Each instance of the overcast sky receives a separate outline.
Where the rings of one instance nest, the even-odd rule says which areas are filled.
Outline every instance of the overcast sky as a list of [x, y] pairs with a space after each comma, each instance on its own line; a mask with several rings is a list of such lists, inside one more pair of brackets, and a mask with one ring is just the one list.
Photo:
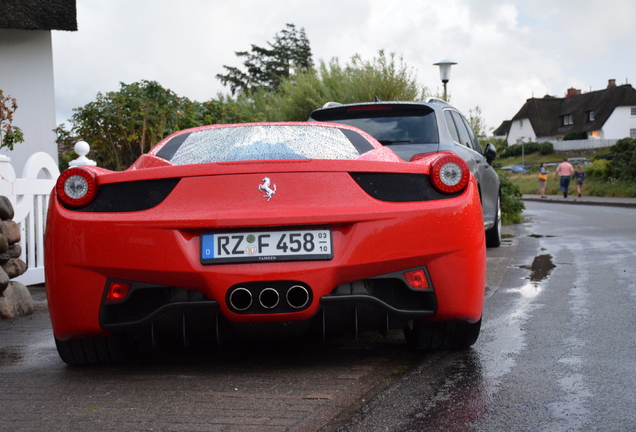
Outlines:
[[570, 86], [586, 92], [606, 88], [608, 79], [616, 79], [618, 84], [632, 83], [636, 78], [636, 56], [634, 52], [636, 3], [630, 0], [270, 0], [77, 0], [78, 32], [53, 31], [53, 48], [56, 90], [57, 123], [70, 119], [72, 110], [94, 100], [98, 92], [118, 91], [120, 82], [131, 83], [144, 79], [156, 81], [180, 95], [201, 102], [229, 92], [214, 76], [224, 72], [223, 65], [242, 66], [242, 60], [233, 53], [249, 49], [252, 44], [264, 46], [289, 23], [306, 30], [315, 63], [338, 57], [342, 65], [356, 53], [370, 61], [380, 49], [400, 55], [421, 83], [436, 92], [442, 89], [438, 67], [432, 64], [445, 59], [455, 61], [448, 86], [452, 103], [467, 115], [469, 110], [479, 105], [488, 128], [496, 128], [505, 120], [512, 118], [528, 98], [549, 95], [563, 97]]

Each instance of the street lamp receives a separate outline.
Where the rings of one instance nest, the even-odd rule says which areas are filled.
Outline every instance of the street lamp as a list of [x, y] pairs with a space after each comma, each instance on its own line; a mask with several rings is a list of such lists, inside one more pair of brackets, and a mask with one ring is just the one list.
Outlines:
[[444, 90], [444, 94], [443, 99], [447, 101], [447, 84], [450, 78], [450, 74], [451, 66], [458, 63], [447, 60], [443, 60], [433, 65], [439, 66], [440, 70], [440, 77], [443, 84]]

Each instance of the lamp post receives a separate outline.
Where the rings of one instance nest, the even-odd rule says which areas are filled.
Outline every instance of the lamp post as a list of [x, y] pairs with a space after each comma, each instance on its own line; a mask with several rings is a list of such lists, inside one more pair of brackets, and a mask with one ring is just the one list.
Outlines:
[[451, 66], [458, 63], [447, 60], [443, 60], [433, 65], [439, 66], [440, 70], [440, 77], [443, 84], [444, 92], [443, 98], [446, 102], [447, 98], [447, 84], [450, 78], [450, 74]]

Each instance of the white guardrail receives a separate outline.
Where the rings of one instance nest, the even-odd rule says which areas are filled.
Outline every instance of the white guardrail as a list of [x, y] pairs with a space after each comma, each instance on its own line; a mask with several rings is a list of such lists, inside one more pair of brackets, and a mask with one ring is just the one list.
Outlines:
[[22, 177], [18, 178], [8, 156], [0, 155], [0, 195], [6, 196], [11, 202], [15, 211], [14, 221], [19, 225], [21, 233], [20, 243], [22, 250], [21, 259], [27, 264], [28, 268], [24, 274], [13, 279], [27, 285], [31, 285], [44, 283], [44, 234], [50, 194], [60, 173], [57, 162], [49, 154], [42, 152], [34, 153], [27, 161], [22, 172]]

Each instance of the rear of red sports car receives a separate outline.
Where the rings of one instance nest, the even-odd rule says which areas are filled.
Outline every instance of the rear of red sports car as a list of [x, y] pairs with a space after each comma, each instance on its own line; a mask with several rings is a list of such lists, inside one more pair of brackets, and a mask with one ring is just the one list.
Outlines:
[[246, 334], [255, 337], [292, 331], [298, 333], [404, 329], [407, 341], [418, 350], [470, 346], [477, 340], [482, 312], [486, 270], [482, 213], [475, 181], [461, 160], [450, 154], [434, 154], [408, 164], [363, 132], [348, 126], [328, 124], [282, 123], [274, 124], [218, 125], [183, 131], [167, 138], [125, 172], [114, 172], [92, 167], [74, 168], [63, 172], [50, 200], [46, 241], [46, 284], [51, 319], [59, 354], [69, 365], [119, 362], [135, 342], [148, 341], [156, 345], [176, 339], [182, 344]]

